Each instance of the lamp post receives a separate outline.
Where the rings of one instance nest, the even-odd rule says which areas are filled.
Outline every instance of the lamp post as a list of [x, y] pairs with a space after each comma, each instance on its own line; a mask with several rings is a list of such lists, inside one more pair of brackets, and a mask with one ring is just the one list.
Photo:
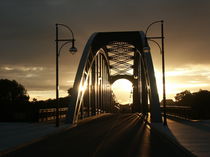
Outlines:
[[[158, 21], [156, 21], [152, 23], [148, 26], [146, 30], [145, 35], [148, 40], [153, 42], [158, 45], [158, 46], [160, 49], [162, 56], [162, 74], [163, 90], [163, 106], [164, 116], [163, 114], [164, 119], [163, 124], [167, 126], [166, 111], [166, 97], [165, 82], [165, 56], [164, 52], [165, 54], [164, 47], [164, 21], [162, 20]], [[150, 27], [154, 24], [156, 24], [157, 23], [161, 23], [161, 36], [153, 37], [147, 37], [147, 33]], [[159, 43], [155, 41], [155, 39], [161, 39], [161, 46], [158, 44]]]
[[[75, 41], [73, 32], [67, 25], [61, 24], [56, 23], [56, 41], [55, 39], [56, 43], [56, 105], [57, 103], [56, 108], [56, 127], [59, 127], [60, 120], [59, 119], [59, 59], [60, 53], [62, 48], [69, 43], [72, 43], [72, 45], [70, 49], [68, 50], [73, 54], [77, 52], [77, 48], [74, 45]], [[59, 26], [66, 28], [69, 32], [70, 31], [72, 38], [68, 39], [59, 39], [59, 34], [58, 30]], [[61, 45], [58, 44], [61, 43]]]

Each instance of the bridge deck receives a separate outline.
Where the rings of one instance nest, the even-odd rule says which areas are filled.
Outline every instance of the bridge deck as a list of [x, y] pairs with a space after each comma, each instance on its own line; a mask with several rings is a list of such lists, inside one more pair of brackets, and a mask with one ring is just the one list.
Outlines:
[[155, 134], [150, 130], [142, 119], [140, 115], [136, 114], [117, 114], [111, 115], [103, 116], [99, 118], [87, 121], [81, 122], [78, 126], [61, 132], [37, 142], [27, 146], [23, 148], [7, 154], [7, 156], [22, 156], [20, 157], [29, 156], [52, 156], [50, 157], [57, 156], [86, 156], [128, 156], [145, 156], [143, 157], [152, 156], [177, 156], [176, 150], [172, 147], [164, 140]]

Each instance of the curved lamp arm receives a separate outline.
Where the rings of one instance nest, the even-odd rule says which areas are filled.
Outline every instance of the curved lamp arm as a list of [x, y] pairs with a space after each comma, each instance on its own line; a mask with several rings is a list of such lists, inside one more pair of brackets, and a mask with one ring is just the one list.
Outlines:
[[160, 52], [162, 55], [162, 51], [161, 47], [157, 41], [150, 39], [147, 41], [152, 41], [153, 42], [159, 47], [160, 51]]
[[145, 36], [147, 36], [147, 33], [149, 29], [152, 25], [160, 22], [163, 23], [163, 20], [158, 20], [160, 21], [156, 21], [150, 24], [147, 28], [145, 32]]
[[64, 46], [71, 42], [72, 41], [67, 41], [63, 43], [60, 47], [58, 51], [58, 56], [60, 56], [61, 50]]
[[56, 26], [62, 26], [66, 28], [71, 32], [72, 36], [73, 40], [74, 39], [74, 35], [72, 30], [71, 29], [71, 28], [64, 24], [58, 23], [56, 23]]
[[[76, 51], [77, 53], [77, 48], [75, 47], [75, 43], [74, 34], [71, 28], [64, 24], [56, 23], [56, 30], [57, 34], [56, 41], [59, 42], [57, 41], [62, 41], [66, 43], [62, 44], [58, 51], [58, 55], [60, 55], [60, 52], [63, 47], [64, 46], [68, 43], [70, 43], [71, 41], [72, 45], [72, 46], [69, 50], [73, 55]], [[58, 39], [58, 26], [61, 26], [67, 29], [71, 32], [72, 38], [73, 39]]]

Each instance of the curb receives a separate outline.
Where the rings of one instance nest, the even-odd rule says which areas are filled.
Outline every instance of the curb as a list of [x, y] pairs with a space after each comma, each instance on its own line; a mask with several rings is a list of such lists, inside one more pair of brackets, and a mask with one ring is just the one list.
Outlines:
[[149, 126], [154, 132], [156, 134], [162, 139], [164, 140], [173, 146], [175, 146], [178, 151], [179, 149], [179, 152], [177, 152], [180, 156], [189, 157], [198, 157], [182, 145], [175, 139], [169, 136], [163, 132], [162, 132], [158, 129], [156, 127], [152, 126], [150, 122], [149, 122], [145, 119], [146, 124], [149, 125]]

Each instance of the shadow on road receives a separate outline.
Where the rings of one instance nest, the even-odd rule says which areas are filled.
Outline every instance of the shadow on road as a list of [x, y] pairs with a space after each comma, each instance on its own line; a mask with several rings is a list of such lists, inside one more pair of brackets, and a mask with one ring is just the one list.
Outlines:
[[23, 157], [30, 157], [45, 156], [55, 157], [59, 156], [64, 157], [105, 157], [135, 157], [140, 156], [144, 157], [157, 156], [167, 156], [173, 157], [175, 150], [168, 146], [166, 142], [162, 141], [157, 135], [153, 134], [147, 126], [142, 115], [138, 114], [110, 114], [110, 115], [78, 124], [78, 126], [74, 128], [67, 130], [38, 142], [30, 145], [24, 148], [8, 154], [6, 156], [10, 157], [14, 157], [18, 156]]

